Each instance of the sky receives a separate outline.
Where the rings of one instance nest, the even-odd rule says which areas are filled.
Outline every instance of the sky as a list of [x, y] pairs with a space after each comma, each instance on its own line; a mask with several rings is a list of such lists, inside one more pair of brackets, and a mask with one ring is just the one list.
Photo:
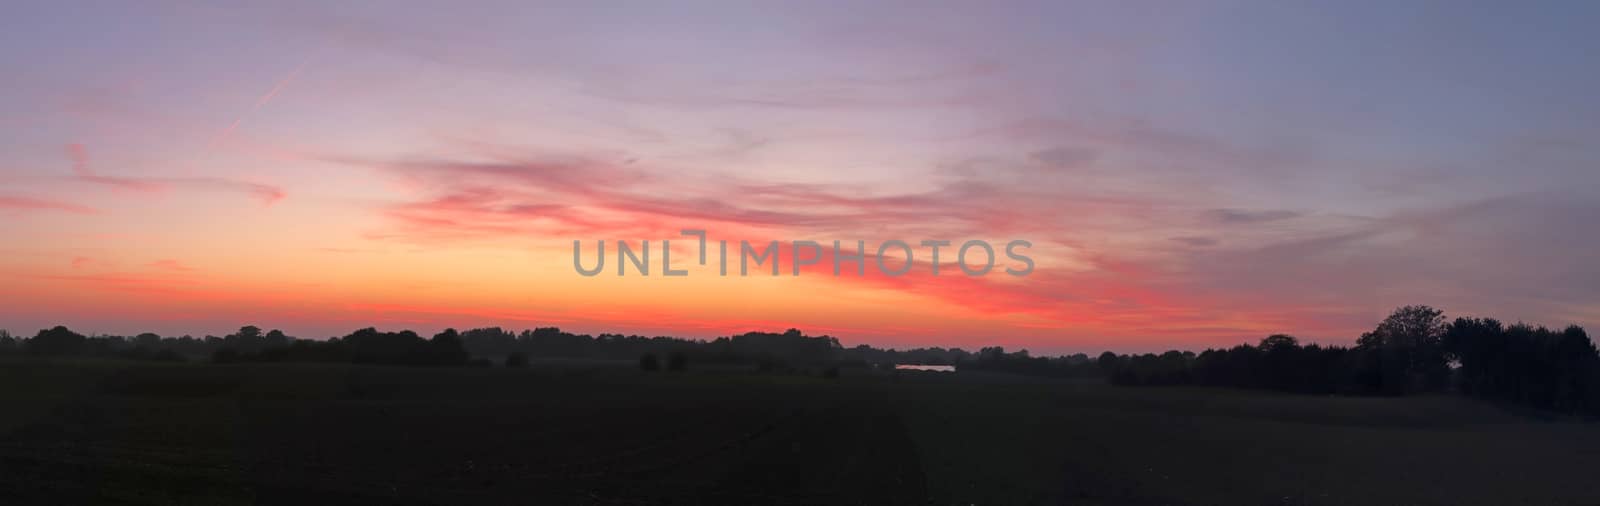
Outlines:
[[[1600, 38], [1591, 29], [1600, 5], [1592, 2], [467, 2], [332, 3], [8, 2], [0, 31], [0, 327], [24, 335], [58, 323], [86, 333], [223, 335], [247, 323], [319, 339], [369, 326], [430, 332], [492, 325], [703, 338], [787, 327], [880, 346], [1003, 346], [1052, 353], [1206, 348], [1287, 332], [1313, 342], [1348, 344], [1398, 305], [1428, 303], [1454, 316], [1485, 316], [1557, 326], [1600, 324], [1600, 271], [1594, 264], [1600, 203]], [[868, 273], [831, 275], [831, 254], [803, 272], [731, 277], [695, 263], [695, 241], [680, 230], [705, 229], [711, 241], [867, 243]], [[1000, 251], [995, 272], [963, 275], [945, 248], [938, 277], [920, 240], [989, 241]], [[872, 267], [876, 246], [890, 239], [915, 245], [910, 275], [889, 278]], [[614, 273], [618, 240], [654, 247], [650, 276]], [[1028, 276], [1005, 275], [1004, 243], [1026, 239], [1035, 268]], [[608, 271], [590, 278], [575, 272], [572, 243], [580, 240], [587, 266], [600, 240], [607, 241]], [[661, 240], [671, 240], [677, 277], [660, 276]]]

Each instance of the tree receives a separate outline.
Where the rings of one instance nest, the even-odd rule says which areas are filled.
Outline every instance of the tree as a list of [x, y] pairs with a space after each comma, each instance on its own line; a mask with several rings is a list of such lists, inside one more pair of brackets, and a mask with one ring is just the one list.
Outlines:
[[1511, 342], [1503, 324], [1497, 319], [1462, 318], [1454, 319], [1440, 341], [1447, 361], [1457, 364], [1457, 385], [1465, 394], [1485, 397], [1498, 397], [1505, 394], [1511, 371], [1509, 349]]
[[87, 338], [70, 330], [63, 326], [57, 326], [50, 329], [40, 330], [33, 339], [29, 340], [26, 345], [27, 350], [30, 354], [41, 355], [70, 355], [82, 353], [87, 349]]
[[447, 328], [442, 332], [433, 336], [427, 343], [427, 358], [423, 361], [431, 365], [462, 365], [467, 363], [469, 357], [463, 341], [457, 331], [452, 328]]
[[1600, 392], [1600, 376], [1600, 358], [1596, 354], [1596, 347], [1582, 327], [1572, 325], [1553, 337], [1554, 343], [1550, 351], [1551, 357], [1546, 361], [1550, 366], [1550, 394], [1552, 407], [1565, 411], [1573, 412], [1594, 408], [1589, 404]]
[[155, 348], [161, 345], [162, 338], [157, 334], [148, 332], [137, 335], [133, 340], [134, 345], [150, 348]]
[[1274, 334], [1262, 340], [1258, 346], [1263, 352], [1270, 354], [1292, 352], [1299, 349], [1299, 345], [1298, 340], [1293, 336], [1282, 334]]
[[243, 340], [253, 341], [262, 337], [262, 331], [259, 327], [246, 325], [248, 326], [241, 327], [236, 335]]
[[1403, 306], [1394, 311], [1372, 331], [1365, 334], [1358, 340], [1357, 349], [1377, 354], [1381, 388], [1385, 393], [1397, 394], [1412, 390], [1437, 389], [1444, 386], [1449, 372], [1442, 341], [1447, 329], [1443, 312], [1431, 306]]
[[275, 329], [266, 333], [264, 337], [264, 345], [269, 348], [284, 347], [288, 346], [292, 339], [287, 336], [280, 330]]
[[1263, 386], [1277, 390], [1298, 391], [1304, 388], [1304, 365], [1300, 363], [1301, 348], [1297, 339], [1286, 334], [1275, 334], [1263, 339], [1257, 347], [1261, 354], [1261, 365], [1259, 369]]
[[1118, 356], [1114, 353], [1110, 351], [1106, 351], [1099, 355], [1096, 361], [1097, 365], [1103, 370], [1108, 373], [1116, 367], [1118, 360]]

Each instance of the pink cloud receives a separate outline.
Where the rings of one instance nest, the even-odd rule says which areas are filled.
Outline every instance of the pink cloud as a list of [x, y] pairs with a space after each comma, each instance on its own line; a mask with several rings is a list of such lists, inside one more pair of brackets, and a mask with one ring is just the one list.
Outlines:
[[160, 191], [164, 186], [152, 181], [125, 178], [102, 176], [95, 173], [90, 167], [88, 152], [84, 145], [77, 143], [71, 143], [66, 146], [67, 153], [72, 162], [72, 170], [76, 177], [87, 182], [139, 191]]
[[470, 162], [441, 159], [402, 162], [336, 161], [376, 167], [428, 191], [427, 199], [395, 205], [384, 211], [401, 229], [384, 237], [454, 238], [508, 236], [538, 231], [608, 233], [674, 232], [686, 226], [755, 233], [780, 231], [789, 236], [870, 230], [911, 235], [969, 236], [979, 234], [1008, 234], [1048, 228], [1044, 220], [1069, 217], [1088, 226], [1096, 217], [1134, 215], [1162, 203], [1151, 197], [1113, 192], [1046, 191], [1023, 184], [1000, 184], [957, 173], [931, 189], [896, 192], [820, 184], [777, 184], [728, 176], [710, 177], [581, 157], [552, 159], [485, 149]]
[[139, 178], [104, 176], [91, 169], [88, 151], [84, 144], [72, 143], [66, 146], [68, 156], [72, 163], [72, 171], [77, 179], [85, 182], [122, 189], [146, 192], [159, 192], [171, 187], [184, 187], [245, 193], [269, 206], [285, 198], [287, 194], [282, 188], [270, 185], [222, 178], [196, 177], [180, 178], [156, 177], [143, 177]]
[[7, 209], [27, 211], [38, 210], [60, 211], [77, 214], [98, 214], [98, 210], [85, 206], [70, 203], [19, 196], [0, 195], [0, 209]]
[[[681, 228], [701, 228], [731, 242], [812, 239], [824, 242], [824, 257], [804, 271], [843, 287], [895, 291], [945, 306], [953, 317], [973, 321], [1006, 321], [996, 332], [1035, 335], [1044, 332], [1209, 344], [1255, 339], [1272, 332], [1293, 332], [1312, 339], [1353, 339], [1385, 306], [1459, 299], [1476, 308], [1503, 294], [1502, 307], [1528, 307], [1533, 315], [1558, 310], [1535, 298], [1542, 292], [1571, 293], [1548, 300], [1595, 300], [1590, 276], [1573, 274], [1582, 262], [1544, 262], [1522, 271], [1548, 274], [1537, 287], [1525, 280], [1505, 279], [1499, 288], [1465, 286], [1496, 273], [1460, 274], [1474, 259], [1454, 253], [1471, 247], [1439, 252], [1409, 234], [1443, 234], [1456, 244], [1484, 231], [1463, 223], [1483, 223], [1495, 230], [1533, 232], [1550, 228], [1525, 226], [1550, 213], [1509, 213], [1523, 208], [1504, 203], [1380, 217], [1348, 217], [1272, 208], [1217, 205], [1232, 202], [1152, 188], [1116, 191], [1059, 184], [1027, 157], [1014, 166], [996, 162], [960, 166], [904, 191], [825, 184], [790, 184], [726, 175], [711, 176], [595, 157], [546, 157], [487, 146], [472, 146], [471, 155], [394, 163], [346, 160], [413, 183], [422, 196], [379, 209], [392, 227], [373, 237], [429, 242], [523, 238], [678, 240]], [[918, 239], [975, 239], [1020, 238], [1034, 241], [1034, 259], [1070, 260], [1071, 266], [1042, 262], [1026, 280], [1007, 280], [1000, 266], [987, 277], [967, 277], [947, 263], [938, 279], [927, 275], [926, 250], [915, 246]], [[828, 246], [836, 239], [852, 244], [859, 237], [872, 247], [892, 237], [911, 241], [919, 260], [912, 273], [898, 278], [880, 275], [868, 254], [868, 276], [832, 276]], [[1122, 142], [1209, 157], [1209, 162], [1261, 166], [1278, 157], [1139, 128]], [[1587, 240], [1571, 234], [1537, 238], [1521, 244]], [[1057, 161], [1091, 161], [1089, 153], [1062, 153]], [[787, 276], [790, 252], [786, 241], [779, 254]], [[1526, 261], [1521, 250], [1509, 249], [1506, 262]], [[1375, 298], [1374, 286], [1393, 287], [1390, 295]], [[1499, 223], [1509, 216], [1526, 223]]]

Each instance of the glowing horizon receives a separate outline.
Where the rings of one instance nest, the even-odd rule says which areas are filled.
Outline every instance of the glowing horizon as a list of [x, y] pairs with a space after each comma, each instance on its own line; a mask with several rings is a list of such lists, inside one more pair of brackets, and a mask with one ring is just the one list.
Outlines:
[[[650, 6], [476, 4], [472, 9], [387, 1], [365, 7], [273, 4], [231, 8], [187, 4], [17, 7], [0, 24], [9, 35], [0, 68], [12, 80], [0, 95], [0, 328], [24, 335], [59, 324], [85, 333], [222, 335], [247, 324], [317, 339], [371, 326], [420, 332], [492, 326], [703, 338], [789, 328], [887, 347], [1000, 345], [1049, 353], [1217, 347], [1287, 332], [1311, 341], [1347, 344], [1400, 304], [1430, 304], [1450, 313], [1555, 325], [1600, 323], [1600, 272], [1591, 216], [1600, 216], [1599, 68], [1584, 63], [1600, 43], [1587, 29], [1595, 4], [1538, 9], [1488, 5], [1087, 4], [1019, 3], [1001, 10], [961, 4], [706, 3]], [[914, 241], [1029, 240], [1036, 270], [1028, 276], [878, 276], [830, 275], [721, 277], [694, 263], [683, 229], [704, 229], [716, 240]], [[572, 241], [673, 241], [675, 265], [698, 270], [688, 277], [581, 276], [572, 269]]]

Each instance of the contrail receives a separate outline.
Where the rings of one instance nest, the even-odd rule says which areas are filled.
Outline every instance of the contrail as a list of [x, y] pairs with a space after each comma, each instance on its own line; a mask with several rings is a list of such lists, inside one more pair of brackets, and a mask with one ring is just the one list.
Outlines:
[[211, 145], [214, 145], [230, 136], [242, 123], [244, 119], [253, 114], [268, 103], [299, 75], [312, 58], [308, 56], [305, 60], [295, 67], [291, 72], [281, 79], [265, 94], [258, 98], [255, 102], [246, 112], [242, 114], [212, 140]]

